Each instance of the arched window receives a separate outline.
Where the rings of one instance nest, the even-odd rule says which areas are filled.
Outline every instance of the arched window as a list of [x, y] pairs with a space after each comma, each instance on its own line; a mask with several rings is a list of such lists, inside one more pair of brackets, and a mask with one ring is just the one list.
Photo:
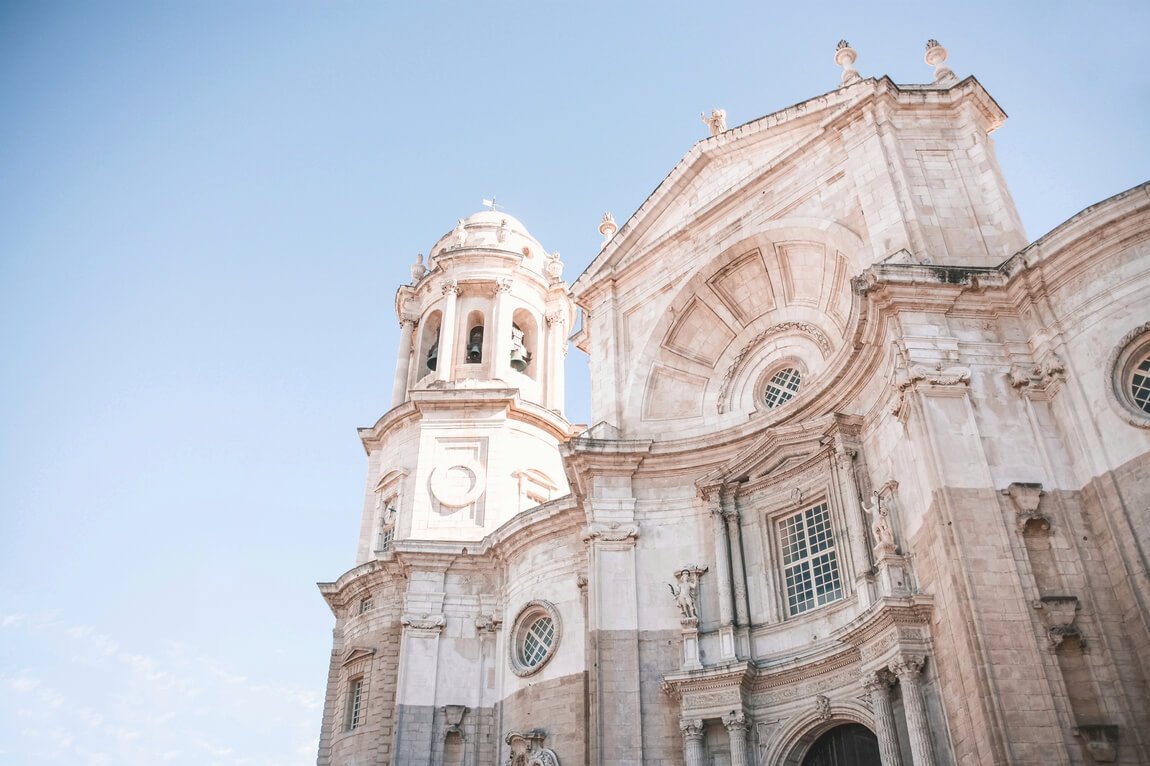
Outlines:
[[464, 361], [468, 364], [480, 364], [483, 360], [484, 318], [482, 313], [478, 311], [472, 311], [468, 316], [467, 326], [468, 330], [464, 353]]

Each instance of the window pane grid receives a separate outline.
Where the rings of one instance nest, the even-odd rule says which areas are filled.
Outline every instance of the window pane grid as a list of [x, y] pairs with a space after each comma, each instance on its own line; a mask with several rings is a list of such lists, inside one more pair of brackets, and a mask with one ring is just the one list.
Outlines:
[[550, 617], [544, 617], [534, 622], [525, 635], [522, 654], [524, 663], [529, 667], [534, 667], [545, 657], [551, 646], [554, 638], [554, 624]]
[[765, 405], [769, 408], [773, 408], [790, 400], [798, 392], [801, 381], [801, 374], [797, 369], [788, 367], [774, 374], [768, 383], [764, 396]]
[[1132, 374], [1131, 385], [1131, 394], [1137, 406], [1145, 412], [1150, 413], [1150, 355], [1139, 363]]
[[795, 615], [843, 598], [843, 588], [839, 573], [828, 504], [824, 502], [779, 521], [778, 530], [784, 568], [789, 614]]
[[358, 728], [361, 723], [362, 705], [362, 697], [363, 679], [355, 679], [352, 683], [349, 693], [348, 711], [347, 718], [347, 730], [353, 730]]

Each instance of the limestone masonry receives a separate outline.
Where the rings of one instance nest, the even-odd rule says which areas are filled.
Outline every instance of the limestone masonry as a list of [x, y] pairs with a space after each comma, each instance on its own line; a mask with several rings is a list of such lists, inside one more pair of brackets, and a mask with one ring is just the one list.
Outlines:
[[[600, 254], [572, 284], [563, 281], [563, 265], [513, 217], [494, 206], [458, 221], [413, 268], [394, 303], [402, 333], [390, 410], [360, 434], [369, 462], [356, 566], [320, 589], [336, 618], [318, 764], [574, 766], [585, 764], [779, 766], [1150, 763], [1150, 185], [1139, 186], [1091, 207], [1029, 245], [989, 138], [1006, 116], [973, 76], [961, 80], [945, 66], [946, 50], [931, 40], [925, 54], [935, 76], [924, 86], [860, 77], [850, 45], [839, 44], [840, 88], [729, 130], [723, 109], [703, 113], [702, 137], [622, 227], [605, 214]], [[573, 426], [564, 417], [563, 364], [573, 342], [590, 356], [592, 427]]]

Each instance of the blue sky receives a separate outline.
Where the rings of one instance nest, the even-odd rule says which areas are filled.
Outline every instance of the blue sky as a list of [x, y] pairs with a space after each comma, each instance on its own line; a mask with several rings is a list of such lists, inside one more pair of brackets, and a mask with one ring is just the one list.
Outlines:
[[[1140, 3], [1001, 2], [873, 4], [523, 3], [203, 2], [7, 2], [0, 9], [0, 540], [0, 764], [305, 764], [314, 762], [333, 620], [313, 583], [334, 579], [353, 564], [366, 463], [354, 427], [372, 423], [387, 409], [398, 334], [392, 299], [412, 260], [493, 194], [565, 263], [572, 280], [598, 250], [598, 218], [607, 209], [622, 223], [706, 131], [698, 113], [722, 106], [732, 127], [836, 87], [834, 44], [845, 36], [856, 47], [861, 75], [925, 83], [924, 41], [939, 38], [958, 77], [975, 74], [1011, 117], [995, 137], [998, 156], [1032, 240], [1083, 208], [1150, 178], [1150, 82], [1143, 55], [1150, 5]], [[588, 413], [585, 359], [573, 349], [569, 357], [568, 416], [582, 422]]]

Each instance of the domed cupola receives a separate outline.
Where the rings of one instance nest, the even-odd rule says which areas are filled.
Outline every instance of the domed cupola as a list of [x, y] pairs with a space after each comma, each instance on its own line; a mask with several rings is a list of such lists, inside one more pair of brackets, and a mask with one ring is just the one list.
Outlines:
[[558, 253], [549, 254], [518, 219], [499, 211], [485, 210], [458, 221], [455, 227], [436, 242], [424, 267], [421, 258], [412, 268], [412, 283], [399, 288], [395, 305], [404, 336], [400, 346], [393, 406], [408, 400], [410, 390], [453, 388], [517, 388], [521, 398], [560, 413], [563, 407], [563, 367], [567, 330], [573, 320], [573, 310]]

